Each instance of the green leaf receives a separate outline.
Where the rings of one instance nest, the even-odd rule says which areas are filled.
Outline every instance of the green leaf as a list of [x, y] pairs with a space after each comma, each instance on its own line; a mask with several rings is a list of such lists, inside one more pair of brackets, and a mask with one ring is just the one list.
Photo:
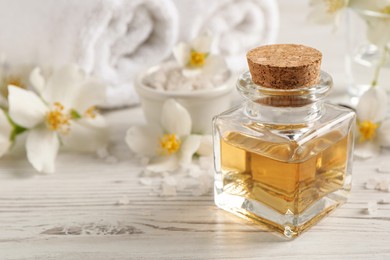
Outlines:
[[13, 131], [11, 133], [10, 139], [13, 143], [16, 139], [16, 138], [18, 135], [23, 133], [29, 129], [16, 125], [14, 125]]
[[72, 109], [70, 112], [70, 115], [72, 119], [81, 119], [82, 117], [76, 110]]
[[9, 114], [7, 110], [4, 110], [6, 116], [9, 122], [13, 128], [13, 129], [10, 135], [10, 140], [11, 142], [15, 142], [17, 136], [28, 130], [28, 129], [18, 125], [13, 121]]

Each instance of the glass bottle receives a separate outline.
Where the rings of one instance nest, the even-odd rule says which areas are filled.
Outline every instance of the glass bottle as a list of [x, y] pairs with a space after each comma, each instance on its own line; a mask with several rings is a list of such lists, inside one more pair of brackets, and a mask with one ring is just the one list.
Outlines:
[[[355, 112], [347, 108], [327, 103], [322, 101], [332, 87], [332, 77], [319, 69], [321, 60], [311, 67], [301, 58], [315, 49], [299, 45], [268, 45], [259, 48], [272, 50], [268, 53], [261, 50], [258, 59], [265, 70], [265, 74], [256, 72], [248, 57], [250, 72], [245, 72], [238, 78], [237, 89], [246, 100], [242, 105], [216, 116], [213, 121], [215, 172], [215, 203], [219, 207], [243, 218], [263, 225], [289, 239], [296, 237], [338, 206], [346, 201], [351, 185], [352, 154], [354, 139]], [[271, 59], [262, 56], [273, 55]], [[303, 66], [306, 72], [299, 71]]]

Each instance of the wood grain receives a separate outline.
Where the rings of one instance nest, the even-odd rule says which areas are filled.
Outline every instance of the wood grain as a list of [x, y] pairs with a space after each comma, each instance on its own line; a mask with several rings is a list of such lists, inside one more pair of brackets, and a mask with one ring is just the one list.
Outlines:
[[[110, 150], [120, 161], [116, 164], [108, 164], [95, 156], [89, 155], [61, 154], [58, 160], [58, 169], [55, 174], [46, 176], [38, 175], [33, 171], [22, 156], [12, 155], [0, 161], [0, 259], [217, 259], [256, 259], [260, 258], [279, 259], [292, 257], [309, 259], [326, 258], [346, 259], [351, 258], [363, 259], [390, 258], [390, 205], [379, 205], [378, 213], [373, 217], [362, 213], [370, 200], [390, 199], [390, 193], [368, 190], [363, 189], [364, 181], [370, 177], [390, 178], [390, 175], [376, 173], [377, 166], [390, 155], [388, 151], [379, 158], [354, 163], [354, 173], [353, 190], [348, 203], [299, 238], [290, 242], [286, 242], [264, 231], [261, 227], [255, 226], [220, 210], [214, 206], [212, 194], [198, 197], [194, 197], [184, 191], [179, 193], [177, 197], [161, 197], [152, 193], [153, 187], [140, 185], [138, 175], [142, 170], [131, 155], [122, 139], [131, 119], [137, 124], [142, 122], [140, 108], [112, 112], [107, 115], [112, 124], [114, 145]], [[130, 202], [126, 205], [117, 205], [117, 200], [126, 195]]]
[[[36, 174], [22, 155], [14, 154], [0, 160], [0, 259], [183, 259], [390, 259], [390, 205], [380, 205], [376, 216], [370, 216], [362, 213], [370, 200], [390, 199], [390, 193], [367, 190], [362, 186], [369, 177], [390, 178], [390, 175], [375, 172], [378, 165], [389, 160], [389, 150], [379, 157], [364, 161], [356, 161], [354, 165], [352, 195], [347, 203], [299, 238], [288, 243], [266, 232], [260, 227], [252, 225], [215, 207], [211, 193], [197, 198], [186, 191], [180, 191], [176, 197], [161, 197], [152, 192], [155, 187], [140, 185], [138, 176], [142, 169], [124, 144], [123, 139], [126, 129], [131, 125], [143, 123], [143, 117], [139, 107], [106, 114], [112, 127], [112, 146], [109, 151], [119, 159], [117, 164], [109, 164], [93, 155], [61, 153], [57, 161], [57, 173], [48, 176]], [[280, 0], [282, 12], [279, 42], [285, 42], [305, 44], [320, 49], [324, 55], [324, 69], [335, 76], [336, 93], [344, 91], [343, 57], [342, 34], [330, 35], [331, 28], [314, 26], [305, 23], [307, 1]], [[117, 200], [126, 195], [130, 203], [117, 206]]]

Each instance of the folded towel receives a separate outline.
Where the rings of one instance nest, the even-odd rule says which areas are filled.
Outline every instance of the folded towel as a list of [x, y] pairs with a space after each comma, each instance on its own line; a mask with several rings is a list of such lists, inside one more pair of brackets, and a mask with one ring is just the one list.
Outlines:
[[10, 1], [0, 1], [0, 53], [5, 53], [7, 60], [12, 67], [31, 65], [39, 65], [47, 68], [60, 66], [69, 63], [77, 63], [88, 72], [100, 77], [110, 86], [104, 106], [109, 107], [116, 107], [136, 103], [137, 97], [132, 86], [134, 77], [140, 70], [148, 66], [158, 63], [171, 54], [172, 47], [176, 44], [178, 31], [177, 10], [170, 0], [55, 0], [43, 0], [35, 1], [14, 0]]
[[245, 53], [250, 49], [261, 44], [268, 44], [274, 42], [277, 35], [279, 24], [279, 15], [277, 1], [273, 0], [173, 0], [179, 12], [180, 29], [179, 36], [180, 39], [186, 41], [207, 30], [211, 31], [216, 37], [217, 41], [216, 46], [216, 50], [223, 54], [228, 56], [228, 64], [234, 70], [240, 70], [245, 64]]

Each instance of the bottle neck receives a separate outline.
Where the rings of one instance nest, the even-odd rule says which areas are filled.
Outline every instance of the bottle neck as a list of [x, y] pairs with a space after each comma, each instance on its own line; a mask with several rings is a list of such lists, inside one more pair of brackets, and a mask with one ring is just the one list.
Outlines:
[[323, 112], [323, 100], [297, 107], [290, 107], [272, 106], [264, 104], [259, 103], [251, 100], [247, 100], [244, 105], [247, 116], [255, 121], [267, 124], [296, 124], [309, 123], [314, 121], [318, 119], [322, 116]]
[[330, 90], [333, 84], [331, 76], [325, 72], [321, 71], [319, 83], [314, 86], [290, 89], [280, 88], [266, 88], [253, 83], [249, 72], [242, 73], [237, 82], [237, 88], [241, 95], [246, 99], [245, 106], [245, 110], [248, 116], [254, 120], [269, 124], [299, 124], [311, 122], [321, 117], [323, 113], [323, 100]]

